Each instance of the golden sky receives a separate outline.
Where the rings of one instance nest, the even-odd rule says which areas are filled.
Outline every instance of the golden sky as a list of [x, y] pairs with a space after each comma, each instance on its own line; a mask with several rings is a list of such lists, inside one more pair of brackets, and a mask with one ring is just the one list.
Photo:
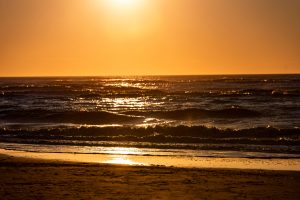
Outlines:
[[295, 0], [0, 0], [0, 76], [34, 76], [73, 75], [78, 76], [95, 75], [149, 75], [172, 74], [205, 74], [284, 73], [300, 73], [300, 0]]

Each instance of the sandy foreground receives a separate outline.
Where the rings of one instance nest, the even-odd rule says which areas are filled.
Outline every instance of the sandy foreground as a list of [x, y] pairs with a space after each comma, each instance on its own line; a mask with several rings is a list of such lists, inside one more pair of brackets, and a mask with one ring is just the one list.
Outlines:
[[128, 166], [82, 163], [77, 163], [21, 158], [4, 155], [0, 155], [0, 195], [1, 199], [300, 199], [300, 171], [282, 171], [223, 169], [198, 169], [178, 168], [151, 166], [152, 167], [138, 166]]

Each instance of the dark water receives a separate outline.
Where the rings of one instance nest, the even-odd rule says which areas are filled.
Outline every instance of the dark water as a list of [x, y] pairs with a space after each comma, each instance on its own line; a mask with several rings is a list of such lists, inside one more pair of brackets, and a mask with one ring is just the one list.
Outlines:
[[170, 149], [223, 150], [287, 153], [300, 154], [300, 75], [257, 75], [225, 76], [219, 76], [182, 76], [106, 77], [50, 78], [0, 78], [0, 142], [57, 145], [96, 146], [121, 146]]

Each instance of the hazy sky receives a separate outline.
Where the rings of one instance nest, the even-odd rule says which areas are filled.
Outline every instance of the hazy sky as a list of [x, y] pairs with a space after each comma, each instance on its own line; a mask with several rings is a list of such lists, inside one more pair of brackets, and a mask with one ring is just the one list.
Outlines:
[[63, 75], [120, 75], [157, 74], [212, 74], [235, 73], [300, 73], [300, 0], [0, 0], [0, 76], [40, 76]]

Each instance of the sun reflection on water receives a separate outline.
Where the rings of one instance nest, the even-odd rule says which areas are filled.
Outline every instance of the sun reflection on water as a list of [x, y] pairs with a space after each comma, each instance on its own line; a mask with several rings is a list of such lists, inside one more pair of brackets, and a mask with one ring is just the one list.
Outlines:
[[128, 165], [144, 165], [144, 163], [134, 162], [134, 161], [129, 159], [128, 156], [125, 156], [115, 155], [111, 157], [113, 158], [112, 159], [105, 161], [102, 163], [109, 164], [113, 164]]
[[106, 153], [116, 155], [139, 155], [143, 154], [143, 151], [140, 149], [136, 148], [132, 148], [118, 147], [114, 147], [110, 148], [107, 152], [106, 150]]
[[103, 163], [107, 164], [111, 164], [130, 165], [145, 165], [144, 163], [136, 162], [130, 159], [129, 156], [130, 155], [142, 155], [143, 153], [143, 151], [137, 148], [127, 148], [119, 147], [115, 147], [113, 148], [112, 148], [108, 151], [105, 153], [111, 154], [111, 159], [104, 161]]
[[108, 105], [112, 108], [117, 109], [117, 110], [121, 108], [134, 109], [144, 109], [150, 106], [151, 104], [151, 103], [147, 97], [130, 98], [126, 97], [128, 98], [104, 98], [102, 99], [102, 103], [106, 103]]

